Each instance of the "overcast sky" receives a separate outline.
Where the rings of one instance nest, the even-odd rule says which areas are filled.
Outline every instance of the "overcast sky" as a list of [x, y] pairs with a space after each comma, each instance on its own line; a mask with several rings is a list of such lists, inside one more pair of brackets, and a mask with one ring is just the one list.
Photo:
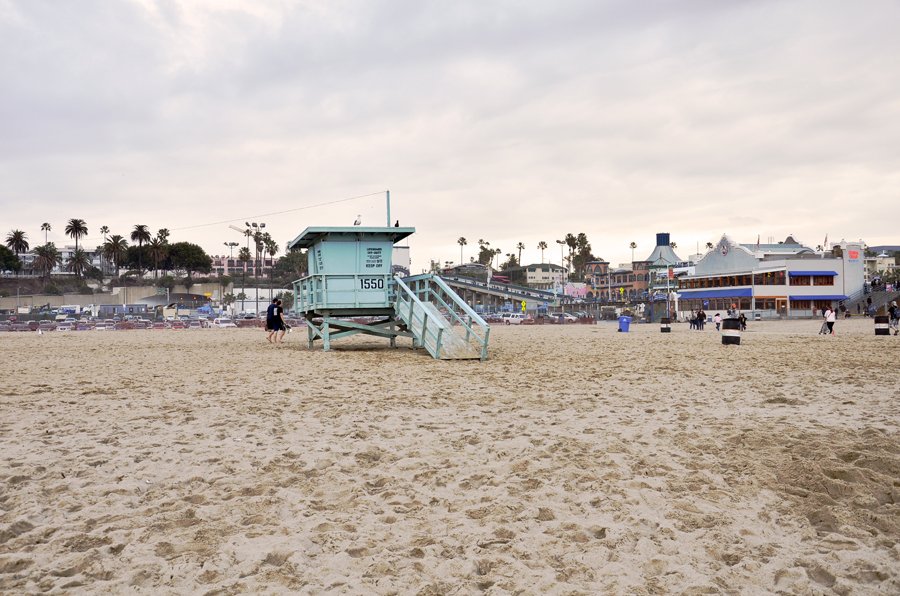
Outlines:
[[135, 224], [172, 229], [171, 241], [195, 241], [213, 255], [227, 252], [223, 242], [243, 240], [224, 220], [265, 222], [280, 247], [310, 225], [348, 225], [360, 214], [364, 225], [384, 225], [384, 189], [391, 189], [393, 218], [418, 230], [410, 239], [414, 272], [433, 259], [459, 261], [459, 236], [468, 238], [464, 261], [476, 253], [479, 238], [507, 253], [524, 241], [523, 262], [540, 262], [539, 240], [551, 245], [544, 258], [559, 263], [558, 238], [585, 231], [597, 256], [615, 263], [631, 260], [630, 241], [637, 242], [636, 259], [651, 253], [655, 232], [670, 232], [682, 257], [727, 233], [741, 243], [793, 235], [806, 244], [861, 238], [871, 245], [900, 243], [900, 4], [894, 0], [851, 2], [840, 0], [445, 1], [85, 0], [0, 0], [0, 228], [26, 230], [33, 245], [43, 243], [42, 222], [52, 223], [51, 241], [66, 245], [62, 230], [69, 217], [87, 220], [89, 246], [100, 242], [100, 225], [127, 236]]

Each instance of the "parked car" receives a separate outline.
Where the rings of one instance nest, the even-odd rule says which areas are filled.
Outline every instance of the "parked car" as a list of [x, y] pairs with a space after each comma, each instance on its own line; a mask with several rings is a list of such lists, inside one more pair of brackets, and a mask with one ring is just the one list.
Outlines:
[[182, 330], [187, 328], [187, 324], [182, 320], [176, 320], [171, 323], [171, 327], [170, 328], [174, 330]]
[[522, 323], [527, 316], [523, 313], [505, 313], [503, 318], [506, 325], [518, 325]]
[[571, 314], [562, 312], [560, 313], [556, 313], [552, 315], [558, 318], [559, 322], [566, 323], [573, 323], [578, 321], [578, 318]]
[[238, 326], [231, 319], [227, 318], [218, 318], [213, 321], [213, 326], [219, 328], [235, 328]]
[[193, 320], [188, 323], [187, 328], [188, 329], [202, 329], [203, 325], [200, 320]]

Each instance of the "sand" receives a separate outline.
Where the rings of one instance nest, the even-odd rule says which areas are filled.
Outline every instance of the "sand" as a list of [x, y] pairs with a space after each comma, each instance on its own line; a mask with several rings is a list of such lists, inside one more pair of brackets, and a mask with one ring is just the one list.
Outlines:
[[721, 594], [900, 594], [900, 451], [897, 390], [900, 337], [874, 337], [871, 320], [838, 321], [836, 337], [817, 336], [818, 321], [752, 323], [740, 347], [724, 347], [713, 328], [698, 334], [678, 324], [668, 336], [649, 324], [616, 334], [614, 324], [492, 328], [490, 361], [438, 362], [404, 342], [396, 351], [377, 339], [338, 340], [332, 353], [305, 350], [305, 333], [292, 333], [284, 346], [269, 346], [260, 330], [134, 331], [0, 334], [0, 591], [7, 593], [236, 593], [439, 594], [499, 593]]

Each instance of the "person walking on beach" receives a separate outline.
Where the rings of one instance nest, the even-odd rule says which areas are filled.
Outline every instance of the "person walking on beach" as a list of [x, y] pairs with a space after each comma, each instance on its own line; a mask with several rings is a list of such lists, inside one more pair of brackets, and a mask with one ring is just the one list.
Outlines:
[[826, 323], [829, 334], [834, 335], [834, 326], [836, 318], [836, 314], [834, 310], [830, 307], [826, 309], [825, 318]]
[[267, 338], [268, 343], [282, 343], [284, 335], [286, 331], [286, 326], [283, 319], [283, 310], [281, 306], [282, 300], [275, 298], [267, 309], [267, 321], [266, 326], [269, 332]]
[[716, 328], [716, 331], [720, 331], [722, 319], [720, 313], [716, 313], [714, 316], [713, 320], [715, 324]]
[[703, 330], [705, 325], [706, 315], [701, 306], [697, 314], [697, 322], [698, 330]]
[[741, 332], [746, 331], [747, 325], [747, 320], [746, 316], [742, 313], [741, 313], [738, 318], [739, 323]]
[[894, 329], [894, 335], [897, 336], [900, 332], [900, 309], [896, 301], [892, 301], [890, 306], [888, 310], [889, 320], [889, 329]]

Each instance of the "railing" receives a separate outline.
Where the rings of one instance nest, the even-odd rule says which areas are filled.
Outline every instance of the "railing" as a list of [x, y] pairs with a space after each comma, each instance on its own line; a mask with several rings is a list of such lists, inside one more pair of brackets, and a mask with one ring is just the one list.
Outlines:
[[397, 277], [398, 286], [405, 288], [412, 292], [419, 301], [434, 304], [452, 323], [457, 324], [465, 331], [464, 336], [460, 336], [467, 344], [479, 352], [481, 360], [486, 360], [488, 355], [487, 350], [490, 331], [490, 327], [479, 314], [474, 311], [440, 276], [425, 274], [406, 278], [402, 281]]
[[448, 330], [449, 326], [446, 320], [436, 317], [404, 282], [398, 276], [395, 280], [396, 290], [396, 311], [398, 316], [426, 350], [436, 359], [440, 358], [444, 330]]
[[486, 291], [492, 291], [518, 297], [538, 299], [546, 301], [552, 301], [561, 297], [561, 296], [548, 291], [537, 290], [520, 286], [516, 286], [509, 284], [485, 283], [466, 278], [454, 277], [447, 278], [451, 283]]

